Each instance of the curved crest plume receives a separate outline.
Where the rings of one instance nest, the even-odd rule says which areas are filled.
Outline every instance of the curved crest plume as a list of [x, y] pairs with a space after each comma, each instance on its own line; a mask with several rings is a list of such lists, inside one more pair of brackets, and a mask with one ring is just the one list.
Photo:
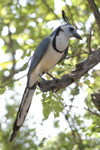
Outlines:
[[64, 11], [62, 9], [62, 17], [67, 24], [71, 24], [70, 23]]

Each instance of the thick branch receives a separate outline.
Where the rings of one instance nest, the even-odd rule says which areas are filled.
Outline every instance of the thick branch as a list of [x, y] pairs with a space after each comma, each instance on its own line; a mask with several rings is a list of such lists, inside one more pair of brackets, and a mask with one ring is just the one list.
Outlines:
[[63, 88], [65, 88], [74, 82], [78, 79], [79, 79], [85, 74], [92, 68], [97, 65], [100, 61], [100, 49], [96, 50], [98, 51], [91, 52], [93, 53], [87, 58], [78, 64], [76, 66], [75, 70], [68, 74], [64, 75], [61, 77], [60, 81], [57, 80], [56, 82], [55, 80], [43, 81], [39, 82], [38, 85], [40, 87], [41, 91], [45, 92], [50, 91], [57, 91]]
[[95, 4], [94, 0], [87, 0], [94, 15], [98, 26], [100, 32], [100, 13], [98, 9], [96, 4]]

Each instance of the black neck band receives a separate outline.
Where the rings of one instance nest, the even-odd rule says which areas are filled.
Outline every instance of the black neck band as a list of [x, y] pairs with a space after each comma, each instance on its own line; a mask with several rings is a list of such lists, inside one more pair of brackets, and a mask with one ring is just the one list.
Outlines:
[[56, 47], [56, 36], [55, 36], [52, 42], [53, 47], [55, 51], [59, 53], [63, 53], [66, 49], [62, 51], [58, 50]]
[[56, 46], [53, 46], [54, 50], [59, 53], [63, 53], [66, 49], [62, 51], [61, 51], [56, 48]]
[[62, 51], [58, 50], [56, 47], [56, 38], [59, 34], [60, 31], [64, 32], [63, 31], [60, 27], [59, 27], [56, 33], [56, 35], [55, 35], [53, 40], [52, 43], [54, 50], [59, 53], [63, 53], [66, 49]]

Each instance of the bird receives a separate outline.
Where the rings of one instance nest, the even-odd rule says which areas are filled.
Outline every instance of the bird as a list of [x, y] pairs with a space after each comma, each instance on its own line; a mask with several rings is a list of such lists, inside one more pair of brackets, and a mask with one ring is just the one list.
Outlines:
[[15, 122], [13, 127], [13, 131], [11, 135], [10, 142], [14, 140], [21, 126], [22, 126], [25, 119], [28, 113], [31, 103], [34, 93], [36, 89], [37, 82], [40, 78], [43, 80], [44, 80], [42, 76], [43, 74], [47, 74], [52, 77], [48, 72], [50, 70], [57, 64], [66, 58], [66, 56], [68, 52], [69, 43], [68, 42], [71, 37], [74, 37], [82, 40], [81, 36], [78, 34], [76, 28], [72, 25], [70, 23], [65, 13], [65, 11], [62, 11], [62, 18], [64, 19], [65, 23], [65, 24], [58, 26], [50, 35], [46, 37], [40, 42], [35, 51], [31, 59], [31, 60], [27, 76], [27, 82], [25, 90], [23, 94], [22, 100], [17, 114]]

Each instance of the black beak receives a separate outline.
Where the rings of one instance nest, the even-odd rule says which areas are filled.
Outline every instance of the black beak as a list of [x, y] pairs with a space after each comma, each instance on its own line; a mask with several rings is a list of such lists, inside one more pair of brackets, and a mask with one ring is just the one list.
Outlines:
[[74, 37], [75, 37], [82, 40], [81, 36], [76, 32], [75, 34], [74, 32]]

